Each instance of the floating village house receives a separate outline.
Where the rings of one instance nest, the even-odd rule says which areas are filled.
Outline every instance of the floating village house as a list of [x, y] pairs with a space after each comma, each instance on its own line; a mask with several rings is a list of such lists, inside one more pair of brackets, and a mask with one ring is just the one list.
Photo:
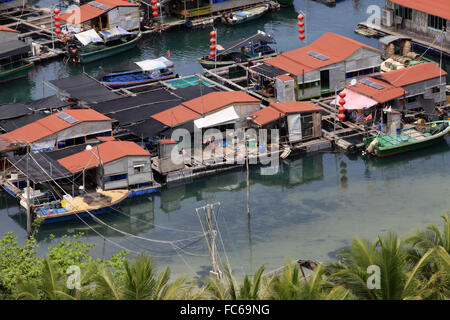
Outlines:
[[406, 35], [410, 35], [415, 39], [420, 40], [424, 39], [431, 43], [439, 36], [443, 36], [445, 41], [435, 43], [435, 47], [439, 48], [442, 44], [447, 51], [450, 52], [450, 48], [448, 44], [450, 41], [449, 19], [450, 21], [450, 1], [446, 0], [386, 0], [385, 8], [383, 10], [382, 26], [397, 33], [402, 33]]
[[[260, 100], [240, 91], [223, 91], [221, 92], [212, 92], [191, 100], [182, 103], [174, 107], [150, 116], [155, 120], [172, 129], [183, 128], [191, 132], [198, 129], [202, 132], [210, 128], [214, 128], [224, 132], [228, 129], [247, 128], [247, 116], [260, 109]], [[191, 145], [191, 141], [177, 141], [176, 145], [170, 140], [163, 140], [159, 152], [159, 168], [161, 173], [165, 173], [183, 168], [184, 164], [177, 161], [172, 161], [171, 154], [173, 148], [186, 149]]]
[[[435, 113], [435, 107], [444, 104], [446, 99], [445, 90], [445, 77], [447, 73], [441, 69], [433, 62], [429, 62], [401, 69], [369, 76], [358, 80], [355, 85], [347, 85], [344, 90], [345, 96], [347, 114], [351, 120], [358, 122], [363, 121], [364, 117], [374, 113], [378, 109], [387, 107], [399, 111], [424, 111], [429, 114]], [[338, 97], [333, 103], [338, 104]], [[396, 123], [400, 126], [400, 120]]]
[[321, 121], [321, 108], [318, 107], [309, 102], [303, 101], [305, 102], [294, 101], [296, 102], [283, 102], [271, 103], [269, 106], [259, 110], [249, 116], [252, 125], [257, 128], [273, 129], [274, 128], [280, 129], [280, 142], [286, 141], [284, 142], [294, 143], [313, 138], [320, 138], [322, 134]]
[[95, 29], [97, 31], [108, 30], [116, 27], [120, 27], [128, 31], [140, 29], [140, 20], [139, 5], [135, 3], [119, 0], [95, 0], [87, 3], [74, 10], [64, 13], [60, 16], [62, 21], [65, 22], [68, 31], [75, 31], [75, 33], [91, 29]]
[[0, 83], [24, 77], [27, 75], [28, 70], [33, 64], [25, 61], [24, 58], [28, 57], [31, 53], [31, 45], [18, 39], [19, 31], [4, 26], [0, 26]]
[[80, 173], [86, 171], [86, 175], [92, 176], [92, 181], [96, 181], [98, 187], [105, 190], [124, 188], [141, 188], [150, 185], [153, 180], [151, 165], [150, 153], [146, 150], [134, 142], [128, 141], [117, 141], [113, 140], [100, 143], [100, 144], [88, 147], [82, 151], [57, 160], [61, 165], [73, 174]]
[[237, 8], [263, 3], [265, 1], [259, 0], [196, 0], [192, 1], [188, 0], [177, 0], [169, 2], [172, 5], [171, 12], [174, 13], [180, 17], [191, 18], [198, 17], [198, 16], [214, 14]]
[[362, 43], [340, 35], [328, 32], [312, 43], [304, 47], [283, 53], [251, 68], [253, 80], [257, 82], [262, 94], [272, 94], [280, 101], [291, 101], [308, 99], [335, 92], [335, 90], [341, 90], [347, 82], [354, 78], [378, 72], [382, 61], [380, 51]]
[[54, 150], [72, 145], [83, 144], [99, 136], [112, 136], [112, 119], [92, 109], [68, 109], [40, 119], [24, 126], [4, 134], [0, 135], [0, 139], [2, 142], [2, 151], [8, 150], [19, 149], [28, 144], [32, 152]]

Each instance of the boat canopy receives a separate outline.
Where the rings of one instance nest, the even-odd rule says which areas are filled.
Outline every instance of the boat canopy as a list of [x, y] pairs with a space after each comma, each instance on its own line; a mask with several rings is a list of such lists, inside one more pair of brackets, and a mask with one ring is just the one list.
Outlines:
[[274, 38], [270, 35], [265, 33], [265, 32], [259, 30], [256, 34], [250, 37], [242, 39], [225, 44], [216, 46], [217, 50], [221, 51], [220, 53], [222, 54], [233, 49], [238, 48], [249, 45], [249, 44], [262, 43], [274, 43], [276, 42]]
[[20, 40], [12, 40], [0, 43], [0, 59], [13, 56], [24, 54], [28, 53], [31, 49], [30, 44], [28, 44]]
[[235, 120], [240, 118], [233, 106], [232, 106], [225, 109], [204, 117], [194, 120], [194, 124], [198, 129], [210, 127], [217, 125], [221, 125], [229, 123]]
[[[358, 110], [365, 109], [369, 108], [378, 104], [378, 102], [366, 96], [350, 90], [346, 89], [345, 88], [342, 92], [346, 94], [345, 99], [346, 103], [345, 104], [345, 109], [350, 110]], [[340, 99], [338, 95], [332, 103], [336, 104], [337, 106]]]
[[106, 41], [109, 41], [117, 39], [125, 35], [130, 35], [134, 33], [129, 32], [122, 28], [118, 26], [115, 27], [107, 30], [100, 31], [100, 33]]
[[143, 71], [151, 71], [165, 69], [170, 68], [174, 66], [173, 62], [164, 57], [159, 57], [161, 58], [154, 59], [150, 59], [137, 62], [134, 63], [140, 67]]
[[102, 38], [100, 36], [94, 29], [92, 29], [79, 33], [75, 34], [75, 37], [85, 46], [92, 42], [95, 43], [100, 42], [104, 42]]

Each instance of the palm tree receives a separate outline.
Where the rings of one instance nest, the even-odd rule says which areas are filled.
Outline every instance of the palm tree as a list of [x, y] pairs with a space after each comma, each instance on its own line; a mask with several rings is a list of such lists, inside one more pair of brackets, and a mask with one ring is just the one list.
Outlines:
[[262, 279], [262, 275], [264, 271], [264, 266], [261, 266], [251, 278], [246, 274], [240, 287], [237, 285], [232, 273], [230, 266], [227, 263], [225, 270], [225, 279], [218, 279], [212, 276], [206, 279], [206, 290], [212, 299], [225, 300], [258, 300], [262, 298], [264, 294], [261, 287]]
[[[442, 231], [435, 225], [428, 225], [424, 231], [416, 231], [406, 237], [405, 241], [407, 245], [407, 249], [408, 259], [412, 264], [416, 264], [426, 252], [430, 250], [439, 246], [443, 247], [450, 254], [450, 219], [448, 211], [442, 217], [444, 222]], [[433, 270], [430, 265], [424, 268], [432, 274], [434, 270]]]
[[423, 266], [418, 272], [417, 277], [419, 280], [418, 285], [422, 295], [429, 299], [448, 299], [450, 295], [449, 293], [450, 283], [449, 269], [450, 239], [450, 222], [449, 213], [447, 212], [442, 217], [444, 223], [442, 231], [435, 225], [430, 225], [423, 231], [416, 231], [409, 235], [405, 240], [407, 247], [407, 259], [413, 265], [418, 263], [425, 256], [429, 258], [424, 261]]
[[90, 298], [89, 286], [85, 284], [87, 278], [91, 277], [91, 272], [85, 272], [81, 274], [80, 283], [83, 287], [79, 288], [69, 289], [67, 283], [66, 278], [62, 276], [60, 272], [54, 266], [50, 259], [48, 257], [43, 260], [42, 269], [39, 278], [26, 281], [20, 279], [18, 280], [16, 299], [33, 300], [37, 300], [41, 299], [46, 300], [73, 300], [86, 299]]
[[158, 275], [156, 271], [156, 267], [154, 261], [146, 253], [141, 253], [136, 256], [131, 263], [125, 262], [125, 274], [122, 278], [114, 279], [112, 272], [107, 268], [103, 266], [99, 268], [96, 280], [96, 289], [97, 295], [103, 299], [126, 300], [164, 300], [182, 298], [187, 298], [186, 290], [190, 292], [191, 287], [183, 288], [186, 279], [179, 278], [172, 282], [169, 282], [170, 278], [170, 271], [168, 267]]
[[300, 274], [300, 266], [296, 263], [294, 264], [289, 262], [285, 264], [282, 274], [274, 276], [270, 282], [269, 291], [269, 298], [277, 300], [341, 300], [348, 299], [350, 295], [350, 291], [341, 286], [337, 286], [333, 287], [324, 277], [325, 271], [324, 265], [319, 265], [314, 271], [312, 275], [306, 280]]
[[[410, 264], [406, 259], [407, 254], [402, 242], [395, 233], [389, 232], [386, 236], [380, 237], [373, 243], [366, 239], [357, 238], [353, 240], [351, 246], [340, 254], [342, 259], [340, 263], [334, 263], [327, 266], [327, 272], [329, 280], [350, 290], [357, 299], [375, 299], [388, 300], [411, 299], [419, 299], [424, 297], [420, 294], [420, 282], [418, 279], [418, 274], [421, 269], [431, 258], [434, 253], [434, 250], [427, 251], [412, 269]], [[372, 288], [368, 285], [368, 281], [372, 274], [368, 271], [371, 266], [379, 267], [380, 280], [379, 288]]]

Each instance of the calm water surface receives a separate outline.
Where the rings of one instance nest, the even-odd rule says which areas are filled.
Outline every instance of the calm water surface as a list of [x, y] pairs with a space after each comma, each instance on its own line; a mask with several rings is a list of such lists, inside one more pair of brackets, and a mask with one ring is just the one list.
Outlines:
[[[450, 148], [447, 140], [432, 148], [383, 160], [361, 158], [332, 153], [321, 153], [304, 157], [289, 158], [281, 162], [279, 174], [271, 176], [261, 176], [259, 166], [251, 167], [250, 220], [246, 211], [246, 192], [245, 171], [238, 170], [180, 185], [166, 188], [159, 194], [136, 198], [122, 203], [119, 210], [99, 217], [107, 224], [124, 232], [142, 237], [138, 239], [120, 233], [89, 219], [61, 224], [42, 226], [38, 237], [42, 254], [64, 234], [85, 233], [84, 241], [98, 244], [92, 253], [99, 257], [107, 257], [123, 248], [136, 252], [145, 250], [156, 257], [160, 266], [170, 266], [176, 275], [205, 275], [210, 269], [209, 257], [195, 209], [209, 203], [220, 203], [217, 220], [219, 233], [217, 240], [222, 261], [228, 258], [236, 274], [253, 272], [263, 263], [268, 270], [278, 267], [287, 259], [299, 258], [326, 261], [334, 258], [336, 251], [348, 245], [352, 236], [360, 235], [373, 239], [377, 234], [392, 229], [403, 235], [415, 228], [420, 228], [430, 223], [440, 224], [440, 215], [450, 208], [449, 185]], [[367, 18], [366, 9], [370, 4], [383, 5], [384, 1], [367, 1], [347, 0], [332, 8], [312, 1], [296, 0], [294, 8], [285, 8], [262, 19], [237, 27], [220, 27], [218, 33], [219, 43], [233, 40], [263, 30], [274, 33], [280, 50], [287, 51], [302, 45], [297, 37], [296, 10], [301, 9], [310, 17], [307, 23], [307, 39], [311, 41], [328, 31], [340, 33], [379, 48], [378, 41], [357, 35], [353, 31], [357, 23]], [[166, 55], [169, 49], [178, 74], [185, 75], [202, 71], [194, 59], [208, 52], [209, 28], [186, 32], [182, 31], [147, 37], [137, 49], [86, 67], [85, 71], [95, 75], [102, 66], [109, 66], [128, 60], [134, 61]], [[59, 60], [50, 63], [36, 66], [30, 73], [29, 78], [0, 87], [0, 102], [23, 101], [40, 98], [55, 93], [43, 82], [83, 72], [79, 66], [63, 65]], [[0, 235], [8, 231], [14, 231], [22, 242], [25, 238], [26, 217], [14, 200], [3, 192], [0, 196]], [[48, 6], [52, 0], [38, 2], [43, 6]], [[57, 238], [52, 241], [47, 239], [53, 233]]]

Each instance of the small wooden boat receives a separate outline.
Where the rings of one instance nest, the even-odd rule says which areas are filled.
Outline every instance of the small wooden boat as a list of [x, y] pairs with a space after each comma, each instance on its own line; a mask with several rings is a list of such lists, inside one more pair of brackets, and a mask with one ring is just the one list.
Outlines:
[[3, 83], [27, 77], [29, 69], [35, 64], [31, 62], [22, 61], [10, 67], [6, 66], [5, 67], [0, 69], [0, 83]]
[[270, 45], [277, 43], [272, 36], [262, 31], [258, 31], [258, 33], [250, 37], [242, 39], [226, 44], [216, 46], [218, 52], [216, 57], [212, 58], [209, 56], [204, 56], [196, 61], [201, 64], [203, 68], [209, 69], [219, 67], [229, 66], [238, 63], [253, 61], [264, 59], [278, 55], [277, 50]]
[[44, 219], [44, 223], [49, 223], [75, 219], [88, 216], [95, 215], [107, 212], [112, 208], [117, 207], [121, 201], [128, 197], [129, 193], [129, 190], [123, 189], [118, 190], [113, 190], [90, 193], [80, 196], [78, 196], [53, 203], [51, 208], [49, 204], [36, 207], [34, 209], [37, 218]]
[[68, 57], [70, 62], [80, 63], [84, 64], [100, 60], [129, 50], [135, 47], [142, 36], [142, 32], [128, 32], [124, 30], [122, 34], [111, 37], [105, 36], [101, 37], [92, 29], [74, 35], [76, 40], [72, 38], [68, 43], [67, 48]]
[[172, 79], [178, 77], [178, 74], [174, 74], [172, 70], [174, 63], [164, 57], [157, 58], [159, 59], [146, 60], [127, 64], [123, 69], [129, 69], [110, 73], [99, 76], [98, 79], [101, 83], [113, 89], [133, 86]]
[[436, 143], [443, 139], [444, 136], [450, 132], [450, 120], [442, 120], [428, 123], [422, 125], [411, 126], [403, 129], [397, 134], [381, 134], [375, 137], [365, 138], [364, 142], [367, 152], [378, 157], [385, 157], [410, 151], [427, 147]]
[[26, 77], [30, 68], [33, 66], [33, 63], [25, 60], [29, 55], [31, 51], [31, 46], [28, 44], [20, 40], [11, 40], [0, 43], [0, 83], [3, 83]]
[[269, 4], [264, 4], [262, 5], [256, 6], [251, 8], [231, 13], [230, 15], [225, 18], [225, 23], [229, 25], [241, 24], [242, 23], [254, 20], [260, 17], [269, 11], [270, 7]]

